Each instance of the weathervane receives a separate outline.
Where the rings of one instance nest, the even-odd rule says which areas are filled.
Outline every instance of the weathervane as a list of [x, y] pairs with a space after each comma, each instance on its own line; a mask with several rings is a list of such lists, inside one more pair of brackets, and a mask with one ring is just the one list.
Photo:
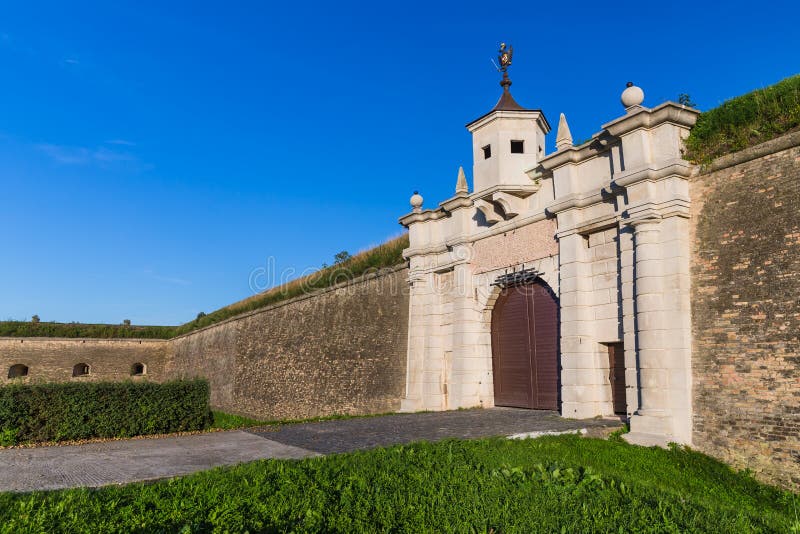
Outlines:
[[499, 66], [497, 67], [498, 71], [503, 73], [503, 77], [500, 84], [506, 92], [512, 83], [508, 76], [507, 69], [512, 64], [513, 48], [512, 46], [507, 46], [506, 43], [501, 43], [498, 55]]
[[497, 69], [501, 72], [506, 73], [508, 68], [512, 63], [513, 47], [509, 46], [507, 47], [506, 43], [501, 43], [498, 55], [498, 60], [500, 65]]

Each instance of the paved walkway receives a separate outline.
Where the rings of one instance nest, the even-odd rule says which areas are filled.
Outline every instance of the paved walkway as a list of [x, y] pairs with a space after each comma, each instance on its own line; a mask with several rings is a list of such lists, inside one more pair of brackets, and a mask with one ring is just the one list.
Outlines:
[[347, 452], [423, 440], [436, 441], [448, 438], [461, 438], [465, 439], [495, 436], [509, 436], [522, 433], [537, 432], [563, 432], [594, 428], [617, 427], [622, 426], [618, 420], [571, 420], [562, 418], [554, 412], [505, 408], [482, 409], [406, 414], [286, 425], [267, 432], [250, 430], [257, 435], [322, 454]]
[[473, 438], [531, 433], [564, 432], [619, 427], [618, 421], [596, 419], [581, 421], [563, 419], [551, 412], [495, 408], [491, 409], [395, 415], [287, 425], [242, 431], [221, 432], [177, 437], [102, 442], [82, 445], [0, 450], [0, 491], [25, 491], [100, 486], [158, 479], [184, 475], [209, 468], [268, 458], [291, 459], [358, 450], [422, 440], [434, 441], [449, 438]]

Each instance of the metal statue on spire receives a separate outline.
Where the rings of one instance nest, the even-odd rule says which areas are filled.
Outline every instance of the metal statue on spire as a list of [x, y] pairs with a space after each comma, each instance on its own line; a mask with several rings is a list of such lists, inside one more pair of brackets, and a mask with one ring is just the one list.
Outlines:
[[498, 69], [501, 72], [506, 73], [507, 69], [512, 63], [513, 47], [509, 46], [507, 47], [506, 43], [501, 43], [498, 55], [498, 59], [500, 66]]
[[500, 84], [503, 88], [504, 92], [508, 92], [511, 82], [507, 72], [508, 68], [512, 63], [513, 50], [513, 46], [507, 46], [506, 43], [501, 43], [498, 55], [499, 66], [497, 70], [503, 74]]

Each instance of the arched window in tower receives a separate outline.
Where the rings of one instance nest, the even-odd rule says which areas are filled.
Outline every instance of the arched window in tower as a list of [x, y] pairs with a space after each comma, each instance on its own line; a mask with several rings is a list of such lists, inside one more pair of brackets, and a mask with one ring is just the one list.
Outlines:
[[72, 376], [75, 377], [86, 376], [90, 374], [90, 366], [85, 363], [78, 363], [73, 367], [73, 371]]
[[28, 375], [30, 369], [26, 365], [22, 364], [15, 364], [10, 367], [8, 373], [8, 379], [19, 378], [24, 377]]
[[142, 363], [134, 363], [131, 368], [131, 375], [134, 376], [142, 376], [146, 374], [146, 365]]

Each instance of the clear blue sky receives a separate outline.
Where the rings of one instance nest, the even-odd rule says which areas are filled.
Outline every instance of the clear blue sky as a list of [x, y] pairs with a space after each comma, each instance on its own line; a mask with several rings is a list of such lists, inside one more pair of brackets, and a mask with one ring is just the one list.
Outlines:
[[512, 93], [523, 106], [542, 109], [555, 127], [559, 112], [566, 112], [575, 139], [586, 138], [623, 111], [617, 98], [629, 79], [645, 89], [647, 106], [688, 92], [702, 110], [800, 71], [800, 10], [796, 2], [727, 2], [716, 5], [656, 2], [455, 2], [447, 6], [426, 2], [30, 2], [7, 3], [0, 10], [0, 220], [3, 229], [0, 259], [0, 319], [28, 319], [36, 313], [44, 320], [118, 323], [128, 317], [135, 324], [178, 324], [249, 295], [249, 274], [274, 256], [277, 269], [317, 267], [341, 250], [355, 252], [402, 232], [396, 218], [407, 212], [410, 193], [419, 188], [429, 206], [452, 195], [459, 164], [471, 175], [471, 144], [464, 124], [488, 111], [500, 96], [499, 77], [490, 62], [501, 39], [515, 46]]

